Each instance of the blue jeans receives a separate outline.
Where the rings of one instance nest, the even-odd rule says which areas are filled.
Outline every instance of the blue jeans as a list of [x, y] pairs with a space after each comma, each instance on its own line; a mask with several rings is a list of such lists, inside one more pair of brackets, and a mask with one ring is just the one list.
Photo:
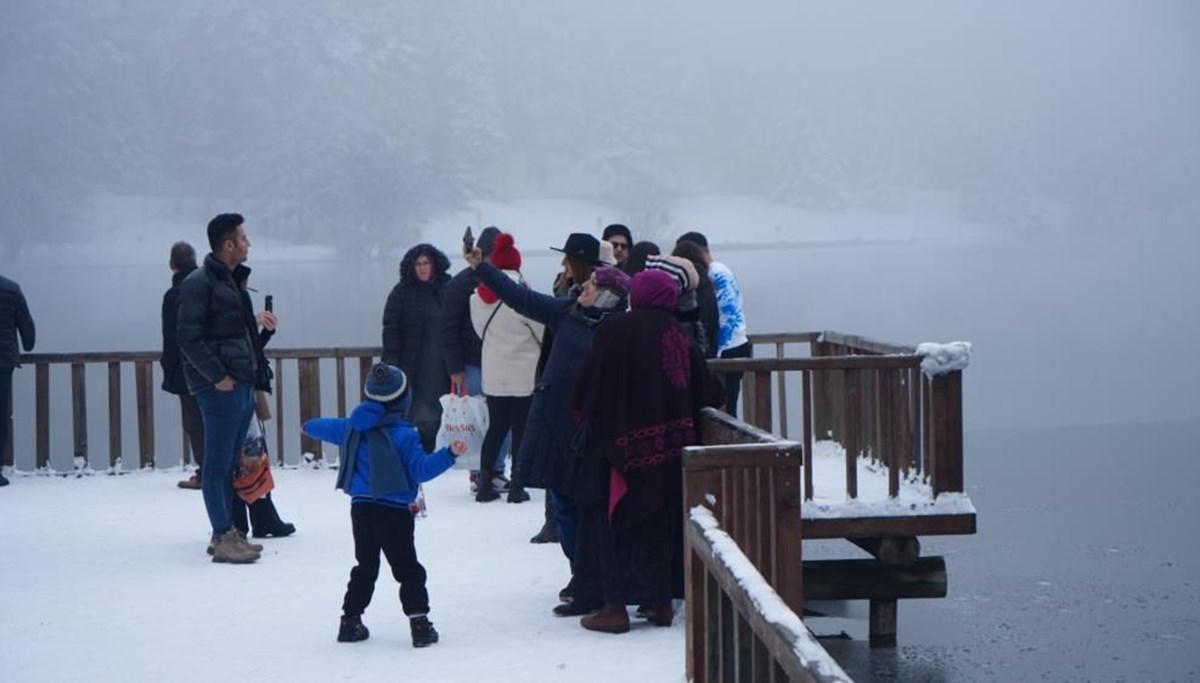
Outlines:
[[[465, 367], [467, 378], [467, 394], [474, 396], [483, 396], [481, 367], [468, 364]], [[507, 456], [511, 447], [511, 432], [505, 434], [505, 436], [500, 448], [494, 470], [502, 476], [505, 470]], [[516, 454], [513, 455], [515, 460]]]
[[561, 547], [567, 559], [571, 562], [573, 568], [576, 552], [578, 517], [578, 508], [573, 499], [554, 492], [547, 489], [559, 534]]
[[231, 392], [223, 392], [212, 386], [195, 395], [204, 423], [205, 454], [201, 477], [201, 488], [207, 513], [211, 523], [214, 539], [223, 535], [232, 528], [233, 480], [238, 460], [254, 411], [254, 390], [252, 384], [237, 383]]

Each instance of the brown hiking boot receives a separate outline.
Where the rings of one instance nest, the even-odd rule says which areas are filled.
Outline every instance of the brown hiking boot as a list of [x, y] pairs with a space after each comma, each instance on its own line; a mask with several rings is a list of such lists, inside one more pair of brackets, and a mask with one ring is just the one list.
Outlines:
[[[246, 539], [246, 534], [235, 528], [230, 531], [235, 533], [240, 542], [240, 543], [254, 551], [259, 553], [263, 550], [264, 546], [260, 544], [249, 543]], [[207, 554], [211, 556], [214, 555], [214, 543], [210, 542], [207, 549]]]
[[260, 558], [260, 553], [252, 549], [242, 540], [238, 539], [236, 530], [230, 530], [209, 547], [213, 550], [212, 561], [218, 563], [248, 564], [254, 562]]
[[630, 630], [630, 622], [628, 614], [624, 605], [605, 605], [600, 611], [582, 618], [580, 623], [583, 628], [594, 631], [617, 634], [625, 633]]
[[188, 479], [182, 480], [177, 483], [177, 486], [182, 489], [198, 490], [201, 489], [201, 482], [199, 477], [193, 474]]

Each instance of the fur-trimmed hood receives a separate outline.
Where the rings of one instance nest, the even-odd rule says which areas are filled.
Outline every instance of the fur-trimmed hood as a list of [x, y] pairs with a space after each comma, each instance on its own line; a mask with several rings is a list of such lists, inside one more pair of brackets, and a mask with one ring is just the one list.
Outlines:
[[403, 257], [399, 267], [400, 281], [404, 286], [421, 284], [415, 274], [415, 261], [422, 255], [427, 255], [433, 262], [435, 274], [431, 284], [447, 282], [450, 278], [449, 273], [450, 263], [446, 255], [435, 247], [427, 243], [421, 243], [408, 250]]

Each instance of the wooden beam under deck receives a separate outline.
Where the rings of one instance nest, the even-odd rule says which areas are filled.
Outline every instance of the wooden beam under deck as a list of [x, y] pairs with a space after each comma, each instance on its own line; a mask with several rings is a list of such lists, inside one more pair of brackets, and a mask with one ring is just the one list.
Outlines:
[[894, 536], [905, 537], [944, 535], [968, 535], [976, 533], [976, 514], [923, 515], [900, 517], [842, 518], [801, 518], [801, 535], [805, 540], [822, 539], [877, 538]]

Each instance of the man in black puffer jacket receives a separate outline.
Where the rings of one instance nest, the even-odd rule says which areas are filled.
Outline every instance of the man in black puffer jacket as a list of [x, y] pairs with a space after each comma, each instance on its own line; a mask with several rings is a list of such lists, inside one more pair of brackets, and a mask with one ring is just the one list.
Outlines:
[[[0, 465], [6, 460], [8, 438], [12, 420], [12, 379], [14, 369], [20, 365], [20, 351], [18, 345], [18, 335], [22, 346], [27, 353], [33, 349], [35, 341], [35, 326], [24, 296], [18, 284], [0, 275]], [[0, 470], [0, 486], [6, 486], [9, 482]]]
[[254, 414], [254, 390], [270, 391], [271, 376], [262, 347], [275, 329], [277, 319], [270, 310], [255, 315], [246, 285], [251, 270], [244, 266], [250, 245], [240, 214], [220, 214], [209, 223], [207, 231], [212, 253], [206, 256], [203, 265], [186, 277], [180, 285], [177, 334], [188, 391], [197, 399], [204, 422], [205, 453], [201, 487], [212, 530], [213, 562], [249, 563], [258, 560], [260, 553], [236, 532], [232, 520], [233, 479], [240, 450]]

